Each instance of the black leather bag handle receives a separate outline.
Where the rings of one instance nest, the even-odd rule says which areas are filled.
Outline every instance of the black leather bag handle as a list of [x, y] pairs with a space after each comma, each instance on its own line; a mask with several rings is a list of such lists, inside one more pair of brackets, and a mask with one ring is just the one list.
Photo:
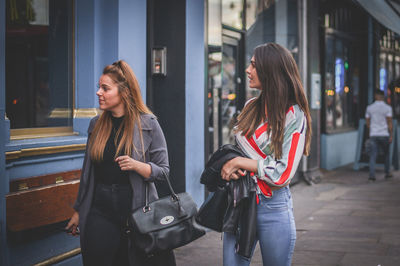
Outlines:
[[[168, 176], [163, 168], [161, 168], [162, 173], [166, 180], [168, 184], [169, 190], [170, 190], [172, 199], [178, 203], [178, 207], [181, 211], [182, 210], [181, 205], [180, 207], [179, 197], [174, 191]], [[145, 206], [143, 207], [143, 211], [146, 212], [150, 210], [149, 201], [149, 185], [150, 184], [146, 183], [145, 188], [146, 191], [145, 192], [146, 195], [145, 200]]]

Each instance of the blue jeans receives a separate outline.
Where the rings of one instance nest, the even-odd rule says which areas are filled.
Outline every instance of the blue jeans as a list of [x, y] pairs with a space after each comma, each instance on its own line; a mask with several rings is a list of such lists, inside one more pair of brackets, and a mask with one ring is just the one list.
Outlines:
[[[290, 191], [288, 186], [273, 192], [273, 197], [269, 199], [259, 194], [260, 203], [257, 206], [257, 238], [253, 246], [253, 253], [257, 241], [259, 241], [264, 266], [285, 266], [290, 265], [294, 249], [296, 238], [296, 233], [295, 222], [293, 212], [293, 205]], [[224, 266], [239, 266], [250, 265], [250, 259], [247, 259], [235, 253], [235, 247], [236, 239], [234, 234], [230, 233], [224, 233], [223, 250], [223, 262]]]
[[385, 174], [389, 173], [390, 169], [389, 160], [389, 137], [370, 137], [371, 145], [370, 155], [369, 168], [369, 176], [372, 178], [376, 177], [375, 176], [375, 168], [376, 160], [378, 153], [379, 146], [382, 150], [383, 150], [385, 158], [384, 164]]

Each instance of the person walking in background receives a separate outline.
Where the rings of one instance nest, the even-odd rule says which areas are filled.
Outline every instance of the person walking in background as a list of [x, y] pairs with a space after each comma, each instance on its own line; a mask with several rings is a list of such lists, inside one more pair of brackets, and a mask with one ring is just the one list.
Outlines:
[[367, 128], [369, 129], [370, 146], [369, 174], [369, 181], [376, 181], [375, 172], [375, 167], [378, 150], [382, 148], [385, 157], [384, 164], [385, 178], [389, 178], [393, 176], [390, 171], [390, 162], [389, 146], [392, 141], [393, 136], [392, 115], [392, 107], [384, 102], [385, 99], [384, 92], [378, 89], [376, 89], [374, 95], [375, 101], [367, 107], [365, 116]]
[[173, 252], [169, 251], [149, 258], [132, 245], [126, 233], [128, 222], [128, 218], [132, 211], [145, 205], [145, 188], [147, 182], [150, 202], [158, 198], [157, 192], [153, 181], [164, 178], [163, 171], [169, 173], [168, 153], [164, 136], [159, 124], [154, 116], [142, 100], [139, 85], [133, 71], [125, 61], [120, 60], [105, 67], [99, 81], [99, 88], [96, 94], [99, 99], [99, 106], [103, 113], [91, 120], [88, 131], [88, 141], [82, 171], [78, 196], [74, 207], [75, 211], [66, 228], [70, 230], [72, 235], [77, 235], [78, 224], [80, 229], [80, 238], [83, 262], [85, 266], [140, 265], [175, 265], [175, 258]]
[[[254, 180], [257, 184], [257, 239], [260, 243], [263, 265], [277, 266], [290, 265], [295, 244], [296, 233], [292, 202], [289, 184], [296, 171], [303, 154], [308, 155], [310, 147], [311, 133], [311, 118], [308, 105], [295, 60], [287, 49], [275, 43], [269, 43], [256, 47], [250, 65], [246, 70], [249, 80], [249, 86], [260, 90], [260, 95], [248, 101], [239, 116], [235, 129], [236, 142], [249, 158], [237, 157], [225, 163], [221, 171], [221, 175], [224, 180], [237, 180], [248, 171], [254, 173]], [[235, 253], [235, 247], [236, 239], [234, 234], [225, 232], [223, 246], [223, 262], [225, 266], [249, 265], [251, 261]], [[256, 241], [253, 245], [253, 252], [256, 245]]]

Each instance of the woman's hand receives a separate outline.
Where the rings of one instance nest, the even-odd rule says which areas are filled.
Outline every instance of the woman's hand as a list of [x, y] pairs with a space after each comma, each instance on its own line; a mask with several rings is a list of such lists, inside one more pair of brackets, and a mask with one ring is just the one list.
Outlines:
[[79, 226], [79, 213], [75, 211], [72, 216], [68, 224], [65, 228], [69, 234], [73, 234], [71, 235], [76, 236], [79, 234], [78, 224]]
[[120, 169], [123, 171], [134, 170], [136, 169], [136, 165], [137, 161], [132, 158], [131, 157], [127, 155], [123, 155], [116, 158], [115, 160], [119, 165]]
[[122, 171], [134, 171], [136, 172], [145, 178], [149, 178], [152, 172], [151, 166], [147, 163], [144, 163], [140, 161], [138, 161], [127, 155], [123, 155], [116, 158], [115, 160], [119, 165], [119, 166]]
[[246, 171], [241, 169], [240, 169], [239, 165], [240, 161], [240, 157], [235, 157], [237, 158], [234, 158], [225, 163], [221, 170], [221, 175], [222, 179], [229, 181], [232, 180], [236, 180], [240, 178], [240, 176], [242, 176], [246, 175]]

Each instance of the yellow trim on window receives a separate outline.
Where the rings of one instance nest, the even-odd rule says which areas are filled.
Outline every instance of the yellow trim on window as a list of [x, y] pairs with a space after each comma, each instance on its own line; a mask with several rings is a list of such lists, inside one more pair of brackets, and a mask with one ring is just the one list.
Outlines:
[[18, 151], [14, 151], [6, 152], [6, 160], [17, 159], [23, 157], [45, 155], [51, 154], [68, 152], [85, 150], [86, 146], [86, 144], [73, 144], [69, 145], [55, 146], [46, 147], [30, 148], [26, 149], [22, 149]]
[[[67, 136], [78, 135], [78, 133], [73, 131], [73, 127], [45, 127], [41, 128], [32, 128], [14, 129], [10, 129], [10, 140], [16, 140], [38, 138], [50, 137], [63, 136]], [[91, 118], [101, 114], [101, 110], [96, 108], [82, 108], [78, 109], [75, 109], [73, 113], [73, 118]], [[49, 117], [52, 118], [70, 118], [71, 109], [63, 108], [55, 108], [51, 113]]]
[[50, 113], [48, 117], [51, 118], [71, 118], [72, 116], [72, 110], [69, 108], [54, 108]]
[[100, 114], [101, 114], [102, 111], [100, 109], [94, 108], [79, 108], [74, 110], [74, 118], [91, 118], [96, 116]]
[[18, 140], [22, 139], [41, 138], [48, 137], [63, 136], [67, 136], [78, 135], [78, 133], [77, 132], [73, 132], [73, 128], [71, 127], [47, 127], [45, 128], [32, 128], [14, 129], [10, 129], [10, 140]]

